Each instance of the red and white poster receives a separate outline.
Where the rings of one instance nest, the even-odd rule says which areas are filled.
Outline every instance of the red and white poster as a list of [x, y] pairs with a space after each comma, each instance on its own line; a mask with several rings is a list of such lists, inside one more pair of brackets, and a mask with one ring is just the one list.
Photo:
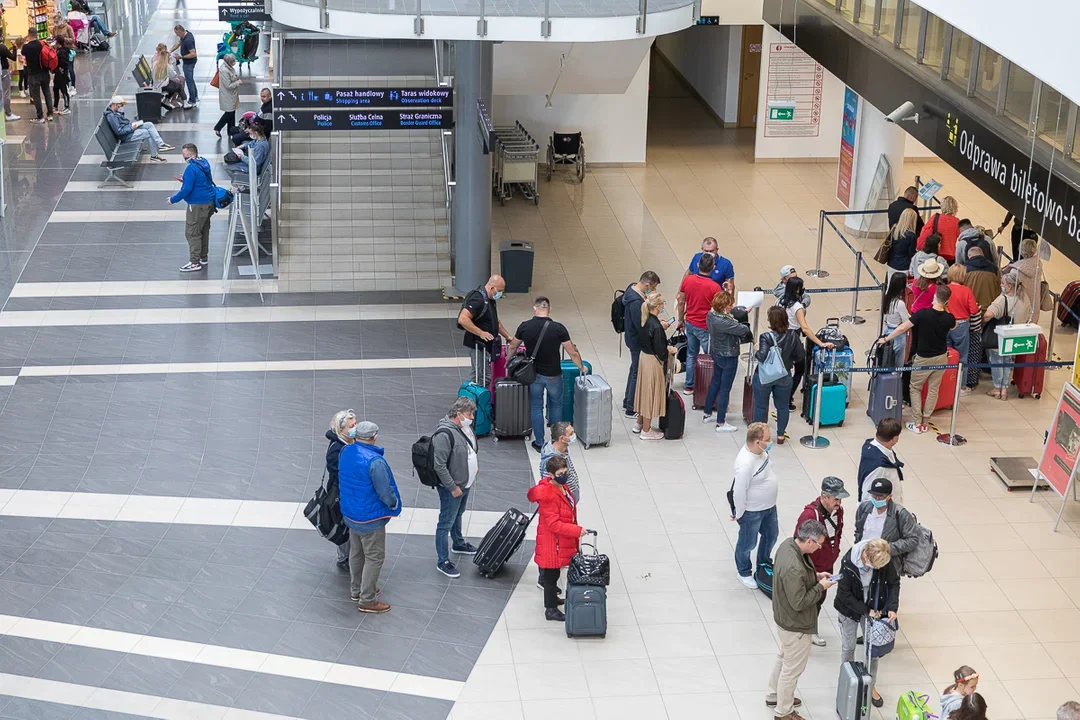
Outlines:
[[1068, 383], [1064, 387], [1043, 451], [1038, 467], [1039, 473], [1054, 490], [1064, 498], [1069, 489], [1070, 482], [1076, 467], [1078, 451], [1080, 451], [1080, 390]]

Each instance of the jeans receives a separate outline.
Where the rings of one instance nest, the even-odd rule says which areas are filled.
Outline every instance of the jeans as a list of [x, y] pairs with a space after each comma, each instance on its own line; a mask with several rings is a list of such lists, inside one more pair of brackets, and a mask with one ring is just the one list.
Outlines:
[[369, 533], [361, 533], [354, 530], [350, 531], [349, 549], [350, 588], [352, 596], [358, 597], [359, 605], [369, 605], [375, 602], [378, 579], [385, 559], [386, 541], [386, 529], [385, 525]]
[[713, 377], [705, 401], [704, 412], [706, 416], [711, 414], [714, 408], [714, 402], [717, 415], [716, 424], [721, 425], [726, 422], [726, 414], [729, 401], [730, 392], [737, 370], [739, 360], [737, 356], [725, 357], [719, 357], [712, 356], [714, 367]]
[[10, 70], [4, 70], [0, 72], [0, 94], [2, 94], [3, 110], [6, 115], [12, 115], [11, 104], [11, 74]]
[[632, 349], [630, 352], [631, 359], [624, 396], [623, 407], [624, 411], [630, 413], [634, 412], [634, 403], [636, 391], [640, 350]]
[[699, 328], [685, 321], [685, 330], [687, 337], [687, 350], [686, 373], [684, 385], [686, 389], [692, 389], [694, 382], [694, 373], [696, 358], [700, 350], [708, 354], [710, 350], [709, 341], [709, 335], [706, 329]]
[[960, 361], [966, 364], [968, 361], [968, 357], [970, 346], [970, 322], [967, 320], [957, 321], [955, 328], [949, 331], [947, 338], [947, 347], [954, 348], [959, 352]]
[[[991, 375], [994, 388], [1000, 390], [1008, 388], [1011, 380], [1012, 368], [1008, 367], [990, 367]], [[989, 349], [989, 363], [1013, 363], [1015, 359], [1011, 356], [1002, 356], [994, 349]]]
[[94, 14], [89, 17], [90, 24], [93, 29], [105, 35], [109, 35], [110, 31], [106, 26], [100, 16]]
[[[904, 333], [893, 339], [892, 344], [896, 357], [897, 366], [904, 366], [906, 359], [907, 343], [907, 333]], [[884, 330], [884, 335], [888, 335], [899, 326], [886, 324]], [[960, 358], [964, 359], [963, 354]]]
[[48, 72], [32, 74], [28, 78], [28, 88], [32, 103], [35, 109], [37, 119], [43, 119], [41, 96], [44, 95], [45, 107], [49, 116], [53, 115], [54, 109], [50, 92], [50, 76]]
[[734, 555], [738, 574], [744, 577], [752, 576], [752, 567], [750, 561], [750, 552], [757, 543], [757, 566], [771, 562], [771, 551], [778, 538], [778, 529], [777, 508], [774, 506], [765, 510], [757, 511], [745, 511], [738, 520], [739, 532]]
[[[944, 370], [917, 370], [911, 372], [911, 382], [910, 391], [913, 420], [915, 425], [923, 425], [927, 424], [936, 406], [940, 384], [945, 372]], [[936, 357], [926, 358], [916, 355], [911, 366], [943, 365], [947, 363], [947, 353]], [[924, 402], [922, 396], [923, 385], [928, 385], [927, 395]]]
[[[856, 635], [861, 623], [842, 615], [838, 616], [841, 638], [841, 663], [853, 661], [856, 647]], [[872, 690], [876, 680], [879, 658], [871, 658], [868, 671], [873, 681], [870, 689]], [[865, 662], [865, 648], [860, 655], [860, 661]]]
[[435, 546], [439, 563], [449, 562], [449, 550], [447, 538], [448, 531], [454, 547], [461, 547], [465, 545], [465, 540], [462, 534], [462, 516], [465, 511], [470, 490], [459, 486], [462, 492], [461, 497], [454, 497], [450, 491], [441, 485], [437, 488], [440, 501], [440, 509], [435, 536]]
[[182, 67], [188, 94], [188, 101], [193, 104], [198, 101], [198, 95], [197, 86], [194, 77], [194, 69], [195, 63], [182, 62]]
[[546, 387], [547, 395], [547, 416], [549, 423], [554, 423], [562, 420], [562, 410], [564, 389], [563, 378], [559, 376], [552, 377], [538, 374], [536, 379], [529, 387], [530, 394], [531, 420], [535, 444], [544, 445], [546, 436], [544, 418], [544, 393]]
[[126, 139], [130, 141], [144, 141], [149, 140], [149, 148], [152, 157], [157, 157], [159, 147], [165, 144], [152, 122], [146, 122], [137, 129], [132, 132]]
[[789, 403], [790, 404], [793, 382], [791, 376], [786, 376], [769, 385], [760, 384], [758, 373], [754, 372], [752, 384], [754, 403], [753, 422], [767, 422], [768, 414], [769, 400], [771, 396], [776, 410], [777, 420], [777, 436], [784, 436], [790, 415]]

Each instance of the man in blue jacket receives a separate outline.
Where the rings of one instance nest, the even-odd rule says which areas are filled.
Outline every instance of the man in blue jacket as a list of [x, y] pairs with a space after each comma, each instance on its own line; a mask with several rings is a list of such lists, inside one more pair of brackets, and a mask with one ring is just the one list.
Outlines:
[[182, 186], [176, 194], [168, 198], [168, 204], [175, 204], [181, 201], [187, 201], [185, 233], [189, 248], [189, 263], [179, 268], [182, 273], [202, 270], [208, 262], [208, 253], [210, 222], [215, 210], [215, 191], [210, 164], [206, 159], [199, 157], [197, 145], [189, 143], [182, 146], [182, 155], [187, 163], [182, 179]]
[[152, 123], [139, 120], [132, 122], [123, 114], [123, 107], [127, 102], [122, 96], [116, 95], [111, 98], [110, 105], [106, 108], [104, 115], [110, 127], [119, 140], [136, 142], [141, 141], [148, 141], [152, 161], [165, 162], [157, 153], [161, 152], [170, 151], [175, 147], [165, 143]]
[[384, 449], [375, 445], [379, 429], [375, 423], [364, 421], [355, 426], [355, 442], [344, 447], [339, 455], [338, 478], [341, 510], [345, 523], [350, 529], [350, 549], [349, 562], [352, 600], [357, 601], [359, 611], [367, 613], [385, 613], [391, 609], [390, 605], [378, 600], [379, 589], [376, 584], [385, 558], [386, 540], [385, 524], [402, 512], [401, 498], [391, 470], [384, 457]]

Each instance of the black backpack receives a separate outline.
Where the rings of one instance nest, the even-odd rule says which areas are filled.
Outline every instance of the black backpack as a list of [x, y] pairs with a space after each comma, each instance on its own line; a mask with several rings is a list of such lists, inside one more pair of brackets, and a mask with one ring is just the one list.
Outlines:
[[440, 428], [430, 436], [421, 436], [412, 446], [412, 462], [415, 473], [422, 484], [429, 487], [436, 488], [441, 484], [434, 468], [435, 459], [433, 437], [441, 432], [446, 433], [450, 440], [452, 452], [455, 441], [452, 432], [446, 428]]
[[625, 331], [625, 307], [622, 301], [624, 290], [615, 290], [613, 297], [613, 301], [611, 307], [611, 323], [616, 333], [621, 334]]

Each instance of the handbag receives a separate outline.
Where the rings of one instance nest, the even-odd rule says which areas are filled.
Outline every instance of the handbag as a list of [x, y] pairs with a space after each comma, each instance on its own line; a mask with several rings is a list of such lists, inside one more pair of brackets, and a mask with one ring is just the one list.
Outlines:
[[873, 259], [877, 262], [883, 264], [887, 264], [891, 256], [892, 250], [893, 237], [895, 230], [895, 226], [893, 227], [883, 241], [875, 254]]
[[982, 332], [982, 342], [983, 346], [986, 351], [995, 350], [998, 346], [997, 336], [995, 329], [1000, 325], [1005, 325], [1010, 324], [1008, 296], [1004, 296], [1005, 308], [1004, 312], [1001, 318], [993, 318], [988, 321], [984, 322]]
[[590, 553], [579, 552], [573, 556], [567, 571], [567, 581], [568, 585], [608, 586], [610, 582], [610, 562], [607, 555], [599, 554], [594, 543], [580, 542], [581, 549], [592, 548]]
[[223, 209], [229, 207], [232, 203], [234, 199], [233, 193], [227, 189], [216, 185], [213, 180], [211, 173], [202, 166], [198, 165], [207, 177], [214, 189], [214, 201], [215, 209]]
[[867, 642], [870, 646], [870, 656], [875, 659], [888, 654], [892, 651], [895, 645], [895, 638], [898, 627], [898, 620], [890, 621], [886, 619], [869, 619], [867, 630]]
[[521, 355], [515, 354], [506, 364], [507, 375], [512, 379], [524, 385], [529, 385], [536, 381], [535, 355], [551, 322], [546, 320], [537, 339], [536, 345], [528, 355]]
[[345, 524], [340, 508], [340, 498], [336, 488], [332, 492], [328, 491], [325, 486], [327, 472], [324, 468], [322, 479], [319, 486], [304, 508], [304, 515], [322, 536], [336, 545], [341, 545], [349, 541], [349, 529]]
[[216, 70], [214, 75], [209, 83], [211, 87], [219, 88], [219, 84], [220, 80], [219, 71]]
[[1040, 280], [1040, 311], [1048, 311], [1053, 310], [1055, 306], [1055, 302], [1051, 293], [1049, 285], [1045, 280]]
[[783, 362], [782, 356], [778, 347], [778, 336], [773, 331], [767, 334], [772, 338], [773, 344], [769, 349], [766, 358], [758, 364], [757, 370], [759, 381], [762, 385], [769, 385], [779, 380], [788, 374], [787, 369]]

